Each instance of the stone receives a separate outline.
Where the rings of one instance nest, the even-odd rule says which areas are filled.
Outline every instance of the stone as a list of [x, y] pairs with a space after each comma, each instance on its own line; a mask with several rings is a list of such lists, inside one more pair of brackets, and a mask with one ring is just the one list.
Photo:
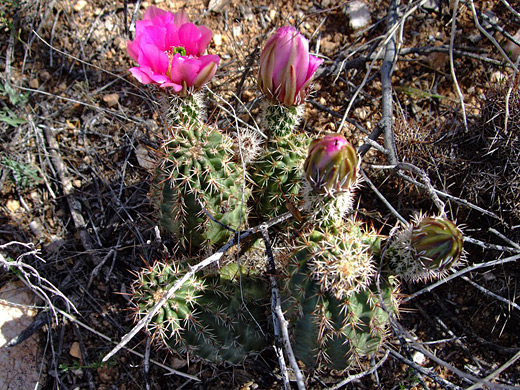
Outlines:
[[115, 93], [111, 93], [113, 94], [108, 94], [103, 96], [103, 101], [110, 107], [116, 106], [118, 103], [120, 98], [119, 94]]
[[19, 281], [6, 283], [0, 290], [0, 310], [0, 389], [21, 390], [34, 389], [42, 380], [40, 374], [42, 353], [39, 346], [40, 332], [38, 332], [18, 345], [11, 347], [4, 346], [32, 323], [37, 312], [29, 306], [37, 304], [37, 299], [30, 289]]
[[369, 7], [365, 3], [361, 1], [356, 0], [348, 3], [345, 7], [345, 13], [349, 19], [349, 27], [355, 30], [363, 28], [369, 25], [371, 21], [371, 15]]

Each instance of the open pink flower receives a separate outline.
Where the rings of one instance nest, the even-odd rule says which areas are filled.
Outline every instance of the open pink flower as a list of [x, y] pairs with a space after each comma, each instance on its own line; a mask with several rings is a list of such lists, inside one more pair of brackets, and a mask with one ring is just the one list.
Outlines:
[[197, 26], [190, 22], [187, 15], [183, 10], [176, 13], [168, 12], [150, 5], [146, 10], [143, 20], [136, 22], [136, 38], [132, 41], [127, 42], [127, 52], [140, 65], [129, 70], [143, 84], [156, 84], [163, 88], [172, 87], [176, 93], [184, 94], [190, 89], [199, 89], [214, 76], [220, 60], [218, 55], [203, 55], [212, 37], [212, 31], [204, 26]]
[[310, 91], [310, 85], [315, 72], [323, 60], [309, 54], [308, 45], [308, 40], [301, 35], [294, 27], [289, 26], [279, 28], [275, 34], [268, 40], [260, 56], [260, 66], [258, 78], [259, 89], [269, 98], [277, 101], [286, 106], [294, 106], [303, 103]]

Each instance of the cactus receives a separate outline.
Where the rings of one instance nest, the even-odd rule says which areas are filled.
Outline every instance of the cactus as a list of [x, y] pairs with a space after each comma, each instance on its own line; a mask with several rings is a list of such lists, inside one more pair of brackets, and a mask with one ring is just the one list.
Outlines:
[[433, 217], [417, 216], [413, 222], [400, 231], [388, 250], [389, 263], [394, 272], [405, 280], [416, 281], [423, 281], [440, 278], [446, 275], [450, 269], [454, 268], [464, 261], [463, 238], [461, 230], [451, 221], [442, 217]]
[[379, 238], [374, 231], [365, 231], [358, 221], [351, 220], [345, 222], [341, 221], [333, 226], [317, 227], [305, 238], [304, 249], [312, 260], [307, 263], [313, 278], [317, 280], [324, 290], [329, 291], [336, 295], [339, 300], [367, 288], [370, 284], [375, 272], [372, 257], [372, 249], [379, 245]]
[[300, 201], [301, 183], [301, 169], [305, 156], [308, 141], [306, 134], [297, 134], [289, 136], [272, 138], [268, 143], [264, 154], [260, 157], [258, 162], [253, 165], [254, 171], [251, 176], [255, 184], [254, 195], [255, 200], [254, 207], [258, 214], [262, 218], [273, 217], [287, 211], [288, 207], [287, 204], [297, 205]]
[[327, 135], [311, 143], [305, 165], [305, 177], [308, 182], [304, 212], [307, 233], [303, 233], [300, 238], [299, 250], [289, 261], [289, 279], [285, 289], [288, 316], [294, 328], [294, 353], [307, 367], [316, 369], [329, 368], [343, 371], [359, 363], [376, 352], [385, 338], [389, 327], [389, 314], [398, 312], [397, 281], [390, 275], [381, 275], [379, 289], [374, 280], [375, 271], [372, 256], [379, 253], [380, 239], [373, 229], [365, 229], [360, 222], [345, 218], [345, 213], [351, 211], [353, 189], [357, 184], [359, 160], [355, 151], [341, 135]]
[[397, 312], [398, 301], [397, 296], [397, 281], [391, 276], [381, 277], [380, 293], [375, 283], [368, 288], [351, 291], [347, 297], [341, 297], [326, 287], [317, 279], [313, 264], [314, 260], [311, 252], [305, 249], [298, 252], [293, 258], [289, 267], [290, 276], [288, 286], [288, 291], [291, 297], [287, 302], [287, 315], [294, 326], [294, 342], [293, 347], [296, 357], [309, 368], [319, 369], [328, 368], [343, 371], [359, 364], [377, 351], [387, 336], [389, 325], [389, 313]]
[[163, 160], [157, 171], [157, 176], [154, 180], [158, 187], [158, 202], [160, 210], [160, 222], [162, 227], [175, 235], [186, 251], [193, 252], [205, 247], [223, 243], [231, 236], [232, 232], [209, 218], [205, 213], [205, 210], [217, 221], [235, 230], [245, 226], [247, 218], [247, 208], [245, 204], [251, 192], [244, 186], [244, 175], [240, 165], [233, 161], [232, 144], [230, 139], [216, 129], [206, 125], [178, 126], [172, 138], [163, 144]]
[[[218, 274], [206, 275], [196, 275], [187, 281], [161, 309], [148, 326], [148, 330], [159, 346], [214, 362], [227, 362], [238, 365], [248, 354], [260, 352], [266, 345], [266, 336], [264, 332], [267, 327], [266, 310], [262, 303], [267, 294], [265, 282], [257, 276], [242, 274], [240, 278], [238, 268], [234, 263], [222, 268]], [[185, 275], [182, 266], [156, 262], [153, 266], [146, 268], [138, 275], [138, 279], [133, 288], [133, 300], [135, 304], [134, 316], [137, 321], [144, 316], [173, 284]]]
[[316, 192], [331, 195], [350, 191], [356, 186], [358, 181], [360, 160], [355, 150], [341, 134], [329, 134], [314, 140], [310, 143], [308, 155], [304, 164], [305, 177], [311, 186]]

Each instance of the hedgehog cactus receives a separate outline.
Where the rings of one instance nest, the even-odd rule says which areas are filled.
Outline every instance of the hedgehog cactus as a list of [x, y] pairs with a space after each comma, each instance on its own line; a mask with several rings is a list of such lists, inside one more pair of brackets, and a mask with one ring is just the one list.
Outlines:
[[[265, 283], [257, 276], [244, 274], [239, 279], [236, 265], [230, 265], [223, 268], [218, 275], [197, 275], [189, 279], [163, 306], [148, 326], [148, 330], [160, 347], [170, 349], [215, 362], [227, 362], [238, 365], [248, 354], [260, 352], [266, 346], [266, 337], [263, 331], [267, 328], [267, 320], [265, 310], [262, 304], [267, 293]], [[143, 317], [184, 274], [182, 267], [158, 262], [140, 273], [133, 289], [133, 300], [135, 304], [134, 315], [137, 321]]]
[[305, 249], [298, 252], [293, 258], [289, 268], [290, 276], [288, 284], [288, 290], [291, 298], [287, 302], [287, 315], [294, 325], [294, 354], [309, 368], [321, 369], [328, 368], [342, 371], [360, 364], [374, 354], [385, 340], [389, 326], [389, 314], [397, 312], [397, 283], [391, 275], [381, 279], [380, 287], [373, 283], [368, 287], [354, 291], [343, 297], [338, 293], [326, 288], [317, 278], [312, 253]]
[[436, 279], [446, 275], [449, 270], [457, 266], [464, 260], [463, 239], [461, 230], [451, 221], [442, 217], [429, 217], [419, 216], [414, 221], [401, 231], [391, 245], [388, 251], [391, 266], [397, 274], [406, 280], [417, 281], [425, 281], [431, 279]]
[[[205, 125], [198, 126], [178, 126], [176, 133], [163, 146], [164, 161], [157, 171], [158, 176], [155, 181], [159, 187], [159, 203], [161, 215], [160, 221], [163, 228], [174, 234], [186, 251], [192, 252], [205, 247], [225, 242], [233, 233], [221, 224], [236, 230], [245, 226], [247, 217], [247, 208], [245, 204], [250, 194], [244, 183], [244, 174], [240, 165], [233, 161], [232, 146], [230, 139], [216, 129]], [[220, 223], [213, 221], [206, 213]]]
[[288, 204], [296, 205], [300, 202], [301, 182], [301, 169], [305, 156], [307, 145], [307, 138], [305, 134], [301, 134], [271, 139], [268, 143], [267, 148], [264, 153], [253, 166], [254, 170], [252, 176], [253, 181], [256, 185], [254, 191], [255, 202], [254, 206], [260, 218], [273, 217], [287, 211], [288, 209]]
[[372, 256], [379, 253], [379, 236], [372, 230], [365, 230], [358, 221], [345, 219], [343, 214], [351, 210], [353, 188], [357, 183], [359, 160], [355, 151], [341, 135], [328, 135], [312, 142], [305, 164], [305, 176], [309, 184], [306, 202], [305, 214], [308, 233], [301, 236], [301, 249], [290, 259], [287, 291], [288, 315], [294, 327], [294, 347], [296, 356], [310, 368], [322, 369], [326, 367], [343, 371], [368, 358], [376, 352], [385, 338], [389, 327], [389, 314], [397, 312], [397, 283], [391, 275], [381, 275], [379, 286], [374, 282], [375, 270]]

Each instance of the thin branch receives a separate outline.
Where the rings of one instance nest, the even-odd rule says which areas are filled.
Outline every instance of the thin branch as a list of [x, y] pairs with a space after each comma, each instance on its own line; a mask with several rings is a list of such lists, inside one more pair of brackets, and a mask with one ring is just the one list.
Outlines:
[[[385, 148], [388, 152], [387, 156], [390, 164], [396, 164], [398, 160], [393, 129], [393, 110], [392, 85], [391, 78], [393, 71], [395, 62], [398, 55], [396, 48], [396, 36], [397, 32], [394, 32], [386, 44], [384, 60], [380, 70], [382, 87], [382, 117], [381, 121], [383, 130]], [[388, 30], [397, 23], [397, 11], [399, 4], [399, 0], [391, 0], [387, 17]]]
[[[281, 329], [281, 339], [290, 364], [296, 378], [297, 385], [299, 390], [305, 390], [305, 384], [303, 376], [300, 370], [296, 359], [293, 352], [289, 337], [287, 326], [287, 322], [284, 317], [281, 305], [280, 293], [277, 284], [275, 263], [267, 227], [264, 223], [260, 227], [260, 232], [264, 241], [266, 249], [266, 253], [269, 261], [270, 278], [271, 290], [272, 292], [271, 305], [273, 317], [273, 322], [275, 326], [275, 331], [278, 327], [278, 333]], [[289, 383], [284, 383], [284, 387], [289, 390], [290, 387]]]
[[[72, 315], [62, 310], [57, 309], [58, 312], [69, 320], [75, 323], [94, 334], [108, 342], [112, 344], [116, 344], [109, 337], [99, 332], [92, 328], [88, 325], [82, 322]], [[164, 369], [170, 374], [174, 374], [196, 381], [200, 381], [200, 379], [195, 376], [185, 373], [179, 371], [165, 365], [150, 358], [151, 363]], [[128, 352], [137, 356], [144, 359], [144, 355], [130, 348], [122, 347]]]
[[520, 18], [520, 13], [513, 8], [506, 0], [501, 0], [501, 2], [505, 5], [507, 9], [511, 12], [518, 18]]
[[456, 32], [456, 20], [458, 9], [459, 4], [459, 0], [455, 0], [453, 7], [452, 23], [451, 30], [449, 55], [450, 63], [450, 70], [454, 85], [460, 101], [462, 113], [464, 124], [466, 131], [468, 131], [468, 127], [466, 111], [465, 107], [464, 98], [459, 86], [454, 66], [454, 58], [453, 53], [454, 43]]
[[507, 299], [488, 290], [465, 276], [461, 276], [461, 278], [485, 294], [490, 296], [499, 301], [506, 304], [509, 307], [511, 307], [519, 311], [520, 311], [520, 305], [517, 304]]
[[[518, 73], [518, 68], [509, 57], [507, 54], [493, 36], [488, 33], [481, 25], [479, 21], [473, 0], [470, 0], [470, 4], [476, 26], [481, 33], [487, 37], [498, 50], [502, 56], [505, 61]], [[457, 1], [458, 4], [458, 0]]]
[[389, 354], [398, 360], [406, 364], [412, 368], [416, 371], [424, 375], [430, 377], [434, 381], [442, 386], [447, 389], [459, 389], [459, 387], [441, 377], [434, 371], [423, 367], [406, 358], [400, 354], [389, 347], [386, 348]]
[[504, 364], [496, 370], [487, 376], [482, 380], [478, 382], [466, 389], [467, 390], [473, 390], [481, 388], [486, 385], [486, 382], [488, 382], [496, 377], [505, 370], [514, 364], [520, 357], [520, 351], [519, 351], [510, 359]]
[[396, 165], [396, 169], [404, 169], [412, 171], [419, 175], [423, 183], [428, 194], [431, 198], [439, 210], [441, 216], [446, 217], [445, 209], [445, 205], [439, 198], [434, 188], [431, 183], [430, 179], [424, 170], [414, 165], [409, 163], [405, 163], [401, 162]]
[[363, 177], [363, 181], [367, 183], [371, 188], [374, 192], [381, 200], [386, 206], [393, 215], [400, 221], [405, 224], [407, 224], [407, 222], [405, 218], [400, 215], [398, 211], [394, 208], [375, 186], [362, 169], [360, 169], [360, 171]]
[[483, 263], [478, 263], [460, 270], [451, 275], [444, 278], [435, 283], [420, 290], [407, 297], [402, 300], [403, 303], [407, 302], [427, 292], [429, 292], [443, 284], [464, 274], [471, 271], [482, 268], [486, 268], [511, 262], [515, 261], [520, 259], [520, 254], [516, 255]]
[[326, 390], [335, 390], [339, 389], [347, 384], [358, 380], [367, 375], [371, 375], [380, 368], [387, 359], [391, 351], [386, 350], [385, 355], [372, 367], [368, 370], [354, 375], [350, 375], [346, 378], [332, 387], [327, 388]]

